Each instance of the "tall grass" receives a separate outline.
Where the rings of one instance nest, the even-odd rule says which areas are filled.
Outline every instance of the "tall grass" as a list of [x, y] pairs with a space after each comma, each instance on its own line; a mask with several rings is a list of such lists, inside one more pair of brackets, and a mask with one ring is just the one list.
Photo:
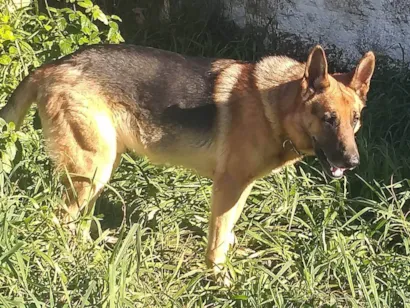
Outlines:
[[[68, 232], [55, 217], [54, 212], [61, 203], [61, 184], [53, 177], [50, 161], [44, 150], [41, 129], [33, 125], [34, 109], [30, 114], [19, 136], [18, 150], [10, 172], [0, 172], [0, 306], [5, 307], [351, 307], [410, 307], [410, 280], [409, 157], [410, 147], [407, 135], [410, 115], [409, 72], [385, 68], [377, 71], [374, 78], [362, 129], [358, 137], [362, 165], [343, 179], [330, 181], [324, 175], [314, 158], [257, 182], [235, 229], [239, 242], [229, 255], [228, 267], [234, 283], [230, 289], [214, 284], [204, 262], [211, 181], [176, 167], [155, 167], [143, 158], [124, 155], [121, 166], [98, 202], [95, 220], [97, 224], [93, 242], [84, 243]], [[252, 33], [240, 33], [226, 37], [222, 21], [197, 20], [191, 23], [181, 19], [164, 29], [152, 26], [139, 29], [129, 41], [196, 55], [230, 57], [251, 60], [262, 54], [262, 48], [252, 41]], [[108, 242], [109, 235], [119, 237], [116, 245]], [[2, 70], [3, 87], [10, 73]], [[3, 130], [0, 141], [12, 138]], [[8, 95], [1, 95], [1, 105]]]

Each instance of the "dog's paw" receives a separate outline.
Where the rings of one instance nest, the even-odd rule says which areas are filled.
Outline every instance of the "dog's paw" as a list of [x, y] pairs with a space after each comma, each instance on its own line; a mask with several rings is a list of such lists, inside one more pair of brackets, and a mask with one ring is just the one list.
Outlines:
[[207, 268], [212, 269], [212, 273], [213, 279], [217, 284], [230, 288], [232, 285], [232, 280], [229, 274], [228, 269], [225, 263], [226, 259], [226, 254], [218, 254], [220, 255], [213, 253], [215, 254], [207, 254], [206, 259]]
[[231, 277], [226, 269], [223, 270], [217, 274], [216, 279], [218, 284], [223, 286], [227, 288], [231, 288], [233, 284], [232, 278]]
[[215, 284], [229, 288], [232, 286], [232, 280], [227, 269], [226, 265], [222, 263], [218, 263], [220, 264], [214, 264], [209, 267], [212, 269], [212, 280], [213, 280]]

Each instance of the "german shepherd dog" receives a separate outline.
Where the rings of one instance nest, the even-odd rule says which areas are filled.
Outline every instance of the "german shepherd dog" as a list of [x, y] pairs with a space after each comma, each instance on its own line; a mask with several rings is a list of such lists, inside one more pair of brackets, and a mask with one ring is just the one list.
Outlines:
[[318, 45], [310, 51], [306, 63], [301, 63], [287, 57], [268, 56], [255, 63], [226, 59], [195, 58], [152, 48], [123, 45], [93, 45], [40, 67], [29, 74], [16, 89], [8, 103], [0, 112], [1, 117], [19, 127], [33, 102], [37, 103], [47, 147], [57, 170], [65, 170], [71, 177], [61, 176], [66, 188], [65, 197], [67, 223], [78, 217], [82, 209], [90, 208], [119, 164], [121, 155], [127, 150], [146, 156], [154, 163], [168, 163], [185, 167], [213, 180], [212, 202], [206, 258], [207, 264], [217, 272], [234, 240], [233, 228], [240, 215], [255, 180], [300, 160], [305, 155], [317, 155], [326, 174], [339, 179], [346, 171], [359, 165], [359, 155], [354, 136], [360, 126], [360, 115], [365, 103], [375, 65], [375, 55], [371, 52], [366, 53], [352, 72], [344, 74], [329, 74], [325, 51]]

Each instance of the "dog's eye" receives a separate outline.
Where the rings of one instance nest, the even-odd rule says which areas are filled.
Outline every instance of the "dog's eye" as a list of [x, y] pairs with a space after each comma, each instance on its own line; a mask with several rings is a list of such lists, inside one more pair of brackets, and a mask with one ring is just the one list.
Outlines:
[[357, 124], [360, 118], [358, 113], [356, 111], [353, 116], [353, 126], [354, 128]]
[[328, 124], [334, 126], [337, 124], [337, 117], [336, 113], [332, 112], [328, 112], [330, 113], [325, 113], [323, 117], [323, 121]]

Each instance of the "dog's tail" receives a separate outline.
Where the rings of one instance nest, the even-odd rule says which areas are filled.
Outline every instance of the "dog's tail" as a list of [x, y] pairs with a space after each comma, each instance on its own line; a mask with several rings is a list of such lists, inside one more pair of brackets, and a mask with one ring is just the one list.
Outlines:
[[23, 79], [23, 80], [15, 90], [7, 103], [0, 111], [0, 118], [2, 118], [8, 123], [13, 122], [18, 130], [24, 120], [24, 118], [33, 102], [37, 99], [37, 86], [34, 80], [33, 75], [35, 74], [30, 74]]

